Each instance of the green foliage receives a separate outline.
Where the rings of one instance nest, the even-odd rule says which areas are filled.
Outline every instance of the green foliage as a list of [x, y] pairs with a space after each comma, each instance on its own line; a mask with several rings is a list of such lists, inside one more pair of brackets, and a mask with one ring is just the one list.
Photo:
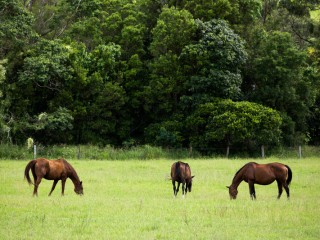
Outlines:
[[64, 131], [68, 129], [72, 129], [72, 123], [73, 119], [70, 113], [67, 109], [63, 108], [60, 107], [57, 111], [51, 114], [43, 113], [39, 114], [37, 121], [38, 119], [38, 121], [36, 125], [36, 128], [40, 130], [45, 129], [56, 131]]
[[[2, 86], [4, 81], [5, 81], [5, 78], [6, 70], [5, 66], [7, 62], [7, 60], [0, 60], [0, 86]], [[0, 99], [2, 99], [4, 95], [3, 91], [0, 88]]]
[[314, 88], [314, 84], [310, 78], [303, 77], [307, 66], [306, 59], [306, 53], [298, 49], [291, 37], [289, 33], [278, 32], [276, 31], [271, 33], [263, 32], [257, 40], [256, 45], [251, 63], [253, 66], [250, 73], [250, 83], [253, 88], [250, 92], [249, 100], [268, 106], [284, 113], [295, 122], [295, 128], [293, 132], [285, 132], [286, 137], [285, 141], [291, 144], [287, 138], [291, 135], [296, 132], [306, 132], [306, 121], [309, 114], [309, 107], [313, 105], [315, 100], [316, 92]]
[[[44, 157], [50, 159], [55, 159], [61, 157], [68, 159], [78, 159], [83, 160], [87, 159], [94, 160], [113, 160], [118, 161], [141, 160], [164, 159], [184, 159], [190, 157], [189, 149], [182, 148], [178, 149], [172, 148], [164, 148], [148, 145], [132, 146], [128, 148], [117, 148], [107, 145], [104, 147], [100, 147], [96, 145], [55, 145], [45, 146], [36, 142], [37, 157]], [[33, 159], [34, 155], [33, 148], [28, 148], [27, 144], [21, 146], [9, 144], [0, 144], [0, 159], [4, 160], [7, 159], [22, 160]], [[192, 157], [198, 157], [202, 156], [196, 151], [192, 151]]]
[[197, 21], [199, 40], [196, 44], [192, 44], [185, 47], [181, 55], [185, 70], [190, 77], [186, 83], [187, 86], [192, 95], [191, 96], [190, 102], [198, 104], [209, 102], [216, 97], [236, 99], [239, 99], [241, 92], [240, 86], [242, 81], [240, 71], [241, 65], [245, 63], [247, 54], [244, 48], [244, 43], [241, 39], [228, 25], [225, 21], [219, 20], [212, 20], [208, 22]]
[[151, 53], [156, 57], [170, 53], [178, 55], [180, 54], [184, 46], [190, 42], [194, 35], [196, 26], [194, 20], [189, 12], [185, 10], [178, 10], [174, 8], [164, 8], [158, 19], [157, 24], [152, 30], [152, 34], [153, 38], [150, 48]]
[[309, 15], [310, 11], [318, 7], [319, 3], [317, 0], [285, 0], [280, 2], [280, 6], [281, 6], [285, 8], [290, 12], [295, 15], [301, 16], [308, 15]]
[[312, 144], [316, 144], [320, 143], [320, 120], [319, 122], [320, 116], [320, 107], [319, 109], [320, 103], [320, 94], [319, 96], [320, 90], [320, 81], [319, 83], [320, 75], [320, 43], [319, 39], [317, 43], [316, 43], [315, 47], [310, 47], [308, 50], [308, 59], [311, 64], [310, 65], [307, 72], [308, 78], [314, 83], [315, 89], [317, 92], [317, 96], [316, 101], [314, 105], [311, 110], [312, 111], [312, 115], [309, 119], [308, 123], [311, 141], [312, 141]]
[[[68, 132], [73, 129], [73, 118], [71, 114], [71, 111], [65, 108], [60, 107], [54, 112], [49, 114], [45, 112], [39, 114], [37, 119], [33, 126], [36, 132], [35, 137], [37, 141], [45, 143], [45, 144], [60, 143], [68, 142]], [[44, 134], [45, 138], [42, 137]]]
[[33, 18], [32, 14], [27, 11], [21, 5], [17, 0], [0, 0], [0, 10], [1, 8], [0, 17], [0, 59], [9, 54], [14, 53], [20, 49], [25, 47], [37, 37], [35, 33], [32, 28]]
[[160, 146], [170, 148], [178, 148], [182, 147], [184, 140], [185, 140], [183, 136], [183, 122], [181, 118], [182, 117], [177, 116], [170, 121], [165, 121], [160, 123], [152, 124], [147, 127], [145, 131], [146, 141], [157, 146]]
[[72, 70], [70, 66], [69, 53], [70, 55], [69, 47], [58, 41], [48, 41], [44, 40], [39, 42], [35, 47], [35, 48], [27, 52], [22, 71], [20, 72], [18, 80], [19, 84], [24, 85], [34, 84], [40, 88], [52, 90], [58, 90], [62, 89], [67, 82], [72, 80], [73, 74]]
[[180, 10], [173, 8], [164, 8], [158, 19], [156, 26], [152, 30], [152, 41], [150, 45], [151, 54], [155, 57], [153, 59], [149, 64], [149, 69], [150, 79], [147, 88], [144, 92], [148, 97], [148, 102], [147, 102], [149, 113], [154, 123], [160, 122], [161, 120], [165, 120], [173, 114], [177, 112], [177, 107], [179, 103], [179, 99], [184, 91], [183, 82], [185, 81], [184, 77], [184, 73], [181, 68], [181, 63], [179, 57], [183, 48], [193, 39], [196, 29], [195, 21], [194, 20], [189, 12], [185, 10]]
[[227, 18], [230, 22], [231, 23], [242, 27], [245, 28], [249, 25], [261, 18], [261, 15], [262, 5], [267, 2], [272, 2], [272, 0], [261, 1], [257, 0], [230, 0], [230, 1], [232, 8], [230, 15]]
[[242, 143], [244, 146], [246, 142], [253, 142], [259, 145], [277, 145], [279, 142], [281, 134], [280, 128], [281, 124], [281, 117], [276, 111], [258, 104], [247, 102], [234, 102], [230, 100], [217, 100], [216, 102], [200, 105], [196, 110], [194, 114], [190, 116], [187, 120], [188, 127], [192, 133], [190, 143], [196, 148], [208, 149], [220, 142], [229, 145], [237, 143]]
[[195, 19], [199, 19], [203, 21], [208, 21], [212, 19], [224, 19], [229, 16], [230, 16], [232, 8], [232, 6], [231, 2], [227, 0], [209, 1], [203, 0], [199, 1], [193, 0], [189, 0], [191, 1], [184, 1], [186, 2], [184, 8], [185, 8], [192, 13]]
[[28, 149], [27, 145], [14, 145], [10, 143], [1, 143], [0, 146], [0, 158], [1, 160], [10, 159], [14, 160], [33, 159], [34, 155], [33, 154], [33, 147], [32, 149]]
[[[189, 147], [191, 139], [184, 119], [190, 118], [201, 104], [213, 102], [216, 98], [255, 102], [279, 111], [283, 120], [281, 138], [284, 144], [292, 145], [306, 142], [317, 143], [319, 117], [317, 105], [319, 101], [319, 21], [317, 17], [319, 2], [314, 0], [266, 0], [218, 0], [214, 1], [194, 0], [138, 0], [95, 0], [89, 1], [67, 0], [20, 1], [14, 0], [0, 0], [0, 142], [24, 144], [26, 138], [31, 137], [45, 145], [57, 143], [89, 144], [120, 146], [130, 146], [149, 144], [170, 147]], [[243, 140], [249, 136], [245, 129], [239, 133], [240, 139], [236, 144], [251, 145], [245, 141], [264, 142], [268, 139]], [[37, 116], [46, 112], [46, 122], [39, 123]], [[261, 135], [266, 136], [265, 132], [257, 132]]]

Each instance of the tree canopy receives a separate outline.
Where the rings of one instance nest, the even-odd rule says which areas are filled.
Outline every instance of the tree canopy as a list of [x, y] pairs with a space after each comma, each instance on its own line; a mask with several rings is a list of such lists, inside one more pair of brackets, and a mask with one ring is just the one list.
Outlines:
[[62, 0], [25, 1], [19, 0], [0, 0], [0, 138], [2, 143], [7, 142], [22, 144], [30, 137], [42, 144], [90, 144], [122, 146], [141, 144], [149, 144], [167, 147], [193, 147], [203, 149], [235, 144], [243, 147], [263, 145], [290, 145], [307, 143], [318, 144], [320, 128], [319, 122], [320, 82], [320, 38], [319, 1], [227, 0], [212, 1], [108, 0], [76, 1]]

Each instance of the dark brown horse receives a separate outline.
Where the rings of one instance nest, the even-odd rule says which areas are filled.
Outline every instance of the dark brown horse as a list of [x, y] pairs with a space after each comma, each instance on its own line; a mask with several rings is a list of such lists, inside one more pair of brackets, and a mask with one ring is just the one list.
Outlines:
[[[174, 195], [176, 196], [179, 190], [180, 184], [181, 182], [182, 184], [182, 192], [183, 196], [187, 193], [187, 189], [190, 193], [192, 189], [192, 180], [194, 177], [195, 176], [191, 176], [191, 171], [190, 166], [186, 163], [179, 161], [174, 163], [173, 163], [171, 167], [171, 178], [173, 187]], [[176, 188], [175, 182], [178, 182], [178, 187]]]
[[[71, 179], [74, 185], [74, 191], [78, 194], [83, 195], [83, 188], [82, 183], [73, 167], [65, 160], [63, 159], [52, 160], [48, 160], [44, 158], [37, 158], [39, 159], [32, 160], [28, 163], [25, 169], [24, 175], [27, 180], [29, 184], [33, 184], [34, 188], [33, 195], [38, 195], [37, 191], [40, 183], [43, 178], [54, 181], [49, 196], [50, 196], [54, 189], [58, 181], [61, 180], [62, 184], [62, 195], [64, 195], [65, 181], [66, 183], [67, 177]], [[34, 184], [31, 180], [29, 174], [30, 168], [34, 179]]]
[[252, 199], [256, 199], [256, 195], [255, 191], [254, 184], [264, 185], [268, 185], [277, 180], [278, 190], [278, 199], [280, 198], [284, 187], [288, 198], [290, 197], [289, 189], [289, 185], [292, 179], [292, 172], [289, 166], [279, 163], [260, 164], [253, 162], [249, 162], [243, 166], [240, 170], [238, 170], [233, 179], [232, 183], [229, 187], [229, 194], [231, 199], [236, 199], [238, 192], [237, 187], [238, 189], [239, 184], [243, 181], [247, 182], [249, 186], [250, 195]]

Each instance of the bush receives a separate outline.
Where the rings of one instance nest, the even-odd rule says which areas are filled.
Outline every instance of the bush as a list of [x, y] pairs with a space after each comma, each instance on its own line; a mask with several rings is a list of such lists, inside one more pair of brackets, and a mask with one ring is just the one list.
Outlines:
[[[132, 148], [116, 148], [109, 146], [102, 147], [91, 145], [81, 145], [77, 146], [71, 145], [60, 145], [46, 146], [37, 145], [37, 157], [42, 157], [50, 159], [64, 158], [67, 159], [81, 159], [104, 160], [129, 160], [133, 159], [140, 160], [159, 159], [163, 158], [172, 159], [181, 159], [190, 157], [188, 149], [178, 148], [180, 149], [168, 149], [147, 145], [131, 147]], [[0, 145], [0, 159], [15, 159], [19, 160], [34, 159], [33, 150], [27, 148], [27, 146], [7, 145]], [[191, 154], [195, 157], [201, 157], [196, 151]]]

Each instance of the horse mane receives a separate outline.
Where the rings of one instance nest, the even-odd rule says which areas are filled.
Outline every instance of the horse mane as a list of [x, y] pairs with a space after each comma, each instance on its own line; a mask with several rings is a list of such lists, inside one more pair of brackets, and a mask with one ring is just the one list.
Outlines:
[[250, 162], [246, 164], [239, 169], [235, 174], [233, 180], [235, 179], [238, 174], [242, 169], [246, 167], [250, 164], [258, 164], [255, 162]]
[[70, 163], [65, 160], [66, 159], [61, 159], [64, 163], [64, 164], [67, 169], [71, 174], [71, 175], [77, 179], [78, 181], [79, 179], [79, 178], [75, 170]]

